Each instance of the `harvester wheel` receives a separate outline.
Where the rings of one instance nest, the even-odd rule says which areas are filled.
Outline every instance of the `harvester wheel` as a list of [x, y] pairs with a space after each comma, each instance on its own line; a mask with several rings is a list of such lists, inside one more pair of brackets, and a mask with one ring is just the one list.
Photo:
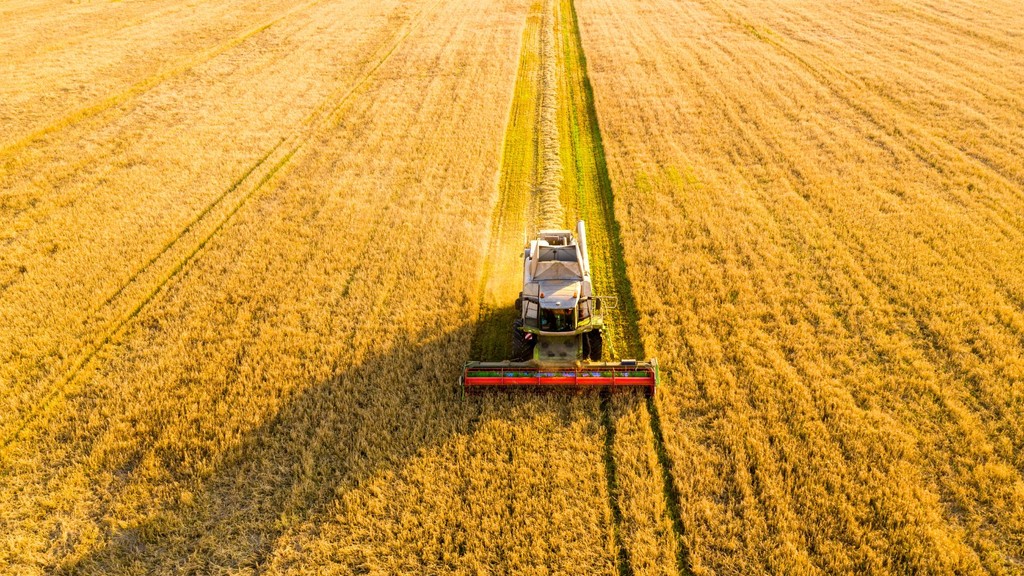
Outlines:
[[529, 361], [533, 356], [533, 352], [536, 341], [535, 335], [522, 331], [523, 322], [521, 318], [515, 320], [513, 324], [512, 360], [518, 362]]
[[586, 334], [586, 343], [589, 350], [588, 356], [593, 361], [600, 361], [603, 353], [603, 340], [601, 331], [595, 330]]

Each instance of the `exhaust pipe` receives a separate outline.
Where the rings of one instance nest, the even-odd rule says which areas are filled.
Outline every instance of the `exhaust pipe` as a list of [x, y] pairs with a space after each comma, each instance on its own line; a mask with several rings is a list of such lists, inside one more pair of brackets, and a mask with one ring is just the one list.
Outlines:
[[580, 249], [583, 262], [583, 270], [586, 275], [590, 275], [589, 259], [586, 240], [585, 225], [583, 220], [579, 220], [577, 224], [577, 242]]

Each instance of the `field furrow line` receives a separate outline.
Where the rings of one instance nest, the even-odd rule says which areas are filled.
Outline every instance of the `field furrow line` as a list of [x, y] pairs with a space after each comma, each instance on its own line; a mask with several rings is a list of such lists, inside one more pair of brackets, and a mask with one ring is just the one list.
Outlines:
[[620, 503], [620, 495], [617, 466], [615, 457], [616, 429], [610, 405], [611, 399], [611, 392], [603, 391], [601, 397], [600, 411], [601, 415], [601, 422], [605, 432], [604, 453], [605, 472], [609, 503], [613, 519], [615, 544], [618, 551], [618, 571], [620, 576], [632, 576], [634, 572], [630, 552], [623, 539], [623, 515]]
[[148, 91], [167, 80], [180, 75], [238, 46], [254, 36], [266, 30], [293, 15], [323, 2], [325, 0], [312, 0], [287, 11], [282, 15], [271, 18], [235, 37], [188, 57], [153, 75], [138, 81], [126, 89], [75, 111], [56, 121], [39, 128], [0, 148], [0, 159], [4, 159], [2, 167], [6, 172], [12, 163], [10, 156], [43, 137], [106, 111]]
[[[758, 27], [714, 0], [709, 0], [710, 4], [732, 24], [769, 46], [804, 69], [837, 98], [867, 121], [893, 139], [900, 142], [924, 164], [934, 167], [947, 166], [951, 157], [969, 160], [974, 172], [994, 176], [1018, 200], [1024, 199], [1024, 192], [1021, 188], [1021, 178], [1013, 174], [972, 150], [933, 133], [924, 126], [916, 125], [913, 132], [899, 129], [900, 124], [905, 127], [914, 124], [906, 119], [907, 104], [895, 98], [873, 83], [864, 83], [874, 94], [892, 104], [904, 113], [891, 112], [889, 118], [879, 118], [879, 108], [873, 109], [837, 84], [836, 79], [851, 87], [862, 83], [858, 79], [822, 60], [813, 63], [777, 38], [762, 32]], [[1004, 202], [974, 199], [999, 218], [1013, 218], [1017, 215], [1003, 206]]]
[[[241, 208], [267, 186], [319, 132], [334, 129], [343, 111], [357, 93], [391, 57], [398, 48], [423, 20], [425, 16], [439, 5], [442, 0], [437, 0], [416, 14], [368, 70], [352, 86], [339, 88], [306, 117], [301, 127], [273, 147], [227, 189], [205, 208], [154, 256], [130, 276], [129, 280], [107, 298], [104, 305], [112, 305], [142, 279], [164, 270], [142, 296], [130, 304], [127, 313], [118, 317], [104, 328], [97, 337], [83, 346], [53, 387], [43, 398], [37, 408], [24, 417], [10, 432], [5, 433], [1, 449], [10, 446], [28, 425], [46, 412], [63, 395], [101, 349], [127, 328], [131, 321], [195, 259], [206, 245], [218, 235]], [[184, 249], [184, 253], [164, 268], [157, 265], [181, 251], [174, 249], [191, 236], [198, 236], [198, 240]], [[220, 216], [204, 235], [199, 232], [203, 222], [212, 219], [214, 214]], [[248, 187], [242, 186], [248, 181], [254, 183]], [[244, 189], [240, 196], [233, 193]], [[233, 203], [228, 200], [237, 196]]]

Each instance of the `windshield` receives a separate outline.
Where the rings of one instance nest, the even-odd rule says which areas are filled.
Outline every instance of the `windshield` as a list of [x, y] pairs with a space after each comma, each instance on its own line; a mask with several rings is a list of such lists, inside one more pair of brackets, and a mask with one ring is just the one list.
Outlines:
[[568, 332], [575, 330], [575, 320], [574, 309], [542, 309], [540, 311], [540, 329], [544, 331], [553, 332]]

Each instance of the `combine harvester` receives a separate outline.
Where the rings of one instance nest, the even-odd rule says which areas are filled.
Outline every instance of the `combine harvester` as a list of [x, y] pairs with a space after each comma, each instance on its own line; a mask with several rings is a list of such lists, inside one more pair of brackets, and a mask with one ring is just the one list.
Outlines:
[[551, 388], [640, 388], [653, 395], [659, 380], [658, 364], [654, 358], [648, 361], [626, 360], [602, 363], [603, 337], [602, 300], [609, 308], [613, 299], [593, 295], [584, 223], [581, 219], [577, 224], [576, 237], [568, 230], [541, 230], [537, 239], [530, 242], [523, 255], [523, 289], [514, 305], [519, 315], [513, 326], [513, 359], [500, 362], [466, 362], [460, 382], [463, 393], [492, 388], [528, 387]]

